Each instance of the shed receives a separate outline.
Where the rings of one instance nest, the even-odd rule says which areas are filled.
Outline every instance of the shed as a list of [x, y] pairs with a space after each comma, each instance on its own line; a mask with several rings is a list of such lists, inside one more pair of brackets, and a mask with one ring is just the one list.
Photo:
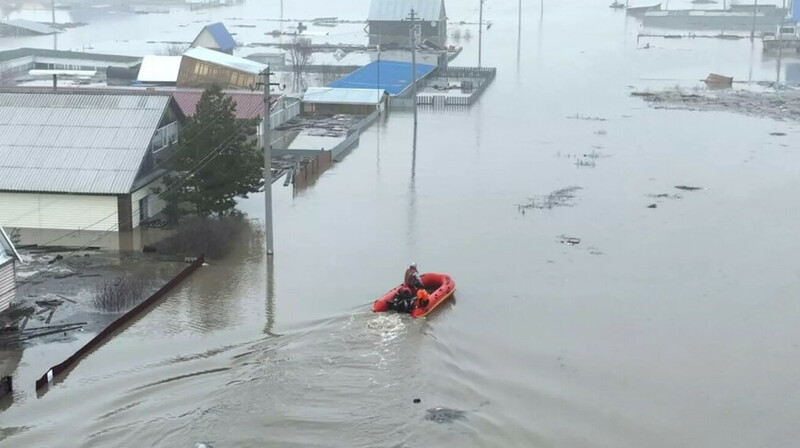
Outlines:
[[385, 104], [388, 96], [384, 90], [378, 89], [327, 88], [312, 88], [307, 89], [303, 97], [303, 111], [307, 113], [342, 114], [367, 115], [382, 108]]
[[20, 257], [14, 246], [13, 242], [3, 228], [0, 225], [0, 312], [6, 310], [16, 297], [16, 262], [20, 261]]
[[182, 59], [182, 56], [166, 56], [150, 55], [143, 58], [142, 64], [138, 72], [137, 81], [141, 83], [168, 85], [176, 85]]
[[[355, 89], [373, 89], [384, 90], [391, 96], [401, 96], [413, 85], [412, 63], [381, 60], [373, 62], [331, 84], [329, 87]], [[433, 72], [436, 66], [425, 64], [417, 64], [417, 83]]]
[[267, 69], [267, 65], [255, 61], [226, 54], [204, 48], [199, 47], [188, 50], [183, 56], [178, 76], [177, 87], [206, 88], [216, 84], [226, 88], [252, 88], [256, 85], [258, 75]]
[[217, 22], [204, 27], [192, 43], [190, 47], [200, 47], [210, 49], [229, 54], [232, 54], [237, 45], [234, 39], [222, 22]]
[[396, 43], [408, 45], [410, 41], [410, 27], [409, 14], [413, 8], [419, 22], [422, 40], [430, 40], [441, 46], [445, 44], [447, 36], [447, 18], [444, 0], [372, 0], [368, 21], [370, 40], [370, 45]]

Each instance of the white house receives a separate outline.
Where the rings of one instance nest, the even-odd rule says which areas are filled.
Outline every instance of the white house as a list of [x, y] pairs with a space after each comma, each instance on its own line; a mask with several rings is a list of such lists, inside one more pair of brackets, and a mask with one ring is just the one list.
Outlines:
[[159, 164], [170, 150], [170, 144], [177, 142], [181, 112], [168, 92], [114, 92], [107, 89], [55, 92], [48, 89], [28, 89], [17, 91], [0, 91], [0, 221], [9, 227], [33, 229], [109, 231], [128, 231], [139, 226], [142, 220], [154, 216], [164, 207], [156, 192], [161, 178], [166, 172]]
[[6, 310], [14, 300], [16, 295], [16, 269], [15, 264], [20, 258], [11, 240], [1, 226], [0, 228], [0, 312]]

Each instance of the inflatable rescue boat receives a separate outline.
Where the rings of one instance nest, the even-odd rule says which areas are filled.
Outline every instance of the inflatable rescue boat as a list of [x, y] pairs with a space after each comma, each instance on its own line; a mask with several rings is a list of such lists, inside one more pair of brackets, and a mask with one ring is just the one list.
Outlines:
[[[429, 294], [427, 305], [417, 303], [410, 315], [415, 318], [427, 316], [436, 308], [454, 295], [456, 284], [448, 274], [427, 273], [420, 276], [425, 289]], [[403, 285], [401, 284], [376, 301], [373, 306], [373, 312], [385, 312], [391, 309], [390, 305], [394, 300]]]

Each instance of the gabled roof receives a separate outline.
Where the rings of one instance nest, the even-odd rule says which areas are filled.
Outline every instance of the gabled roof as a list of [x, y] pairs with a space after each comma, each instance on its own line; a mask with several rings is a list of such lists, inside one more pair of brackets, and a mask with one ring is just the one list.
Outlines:
[[0, 225], [0, 265], [4, 264], [10, 260], [14, 259], [18, 261], [21, 259], [13, 243], [4, 229]]
[[311, 87], [307, 89], [303, 97], [303, 102], [311, 104], [335, 104], [358, 105], [378, 105], [386, 92], [380, 89], [376, 89], [328, 88]]
[[[236, 104], [236, 119], [253, 119], [262, 117], [264, 112], [263, 93], [234, 90], [225, 90], [224, 94], [232, 98]], [[172, 92], [173, 97], [183, 113], [186, 117], [190, 117], [194, 115], [197, 106], [202, 96], [203, 90], [198, 89], [194, 90], [189, 90], [179, 89]], [[271, 108], [277, 100], [277, 97], [270, 97]]]
[[425, 21], [439, 21], [446, 17], [444, 0], [372, 0], [369, 17], [369, 21], [402, 21], [407, 20], [411, 9], [414, 9], [420, 20]]
[[39, 192], [113, 195], [130, 193], [155, 132], [171, 101], [168, 93], [159, 95], [57, 92], [8, 92], [0, 92], [0, 191]]
[[207, 30], [214, 39], [221, 50], [226, 51], [233, 50], [237, 45], [234, 39], [222, 22], [218, 22], [205, 26], [198, 36]]
[[267, 68], [267, 65], [250, 60], [230, 55], [213, 50], [200, 47], [196, 47], [191, 49], [184, 53], [184, 57], [188, 57], [205, 62], [226, 67], [232, 69], [253, 74], [259, 74]]

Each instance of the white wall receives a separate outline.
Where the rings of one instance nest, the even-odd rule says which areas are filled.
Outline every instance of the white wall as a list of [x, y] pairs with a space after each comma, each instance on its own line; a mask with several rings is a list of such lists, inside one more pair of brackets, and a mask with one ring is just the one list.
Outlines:
[[196, 38], [192, 46], [195, 47], [202, 47], [212, 49], [220, 49], [217, 43], [210, 32], [205, 28]]
[[79, 195], [0, 192], [0, 220], [6, 228], [18, 228], [84, 230], [106, 231], [110, 229], [115, 230], [118, 223], [118, 205], [116, 196]]
[[15, 281], [15, 266], [14, 261], [10, 261], [0, 267], [0, 313], [6, 309], [7, 309], [16, 296]]
[[160, 212], [165, 208], [165, 203], [154, 191], [155, 189], [164, 188], [164, 186], [161, 180], [157, 180], [136, 191], [131, 194], [131, 207], [133, 218], [133, 227], [134, 229], [140, 225], [140, 211], [139, 202], [143, 197], [148, 197], [148, 211], [147, 216], [151, 217]]

